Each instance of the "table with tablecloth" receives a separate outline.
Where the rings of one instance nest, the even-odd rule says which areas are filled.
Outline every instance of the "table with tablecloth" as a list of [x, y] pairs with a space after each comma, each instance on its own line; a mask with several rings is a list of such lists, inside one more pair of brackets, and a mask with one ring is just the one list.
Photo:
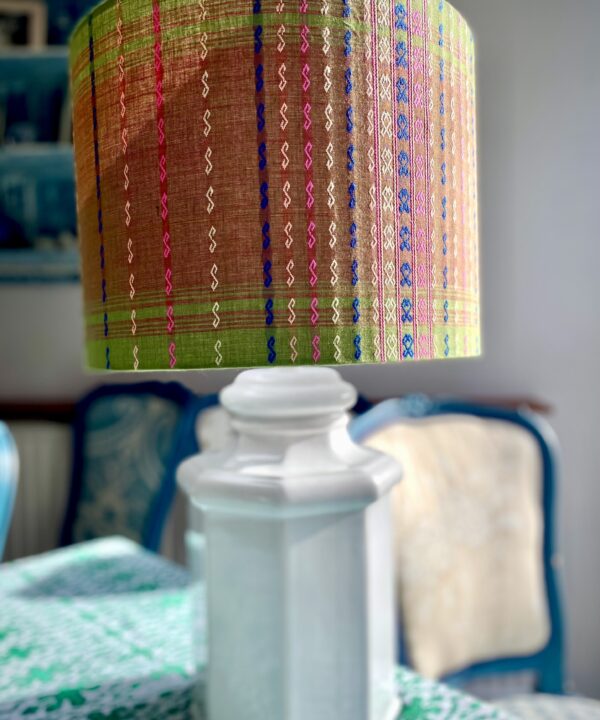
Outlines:
[[[202, 588], [190, 583], [189, 573], [123, 538], [98, 540], [0, 566], [0, 718], [119, 720], [133, 718], [147, 720], [169, 718], [181, 720], [191, 717], [192, 691], [195, 679], [191, 642], [192, 603]], [[404, 701], [401, 720], [507, 720], [515, 716], [442, 685], [422, 678], [404, 668], [397, 669], [398, 690]]]

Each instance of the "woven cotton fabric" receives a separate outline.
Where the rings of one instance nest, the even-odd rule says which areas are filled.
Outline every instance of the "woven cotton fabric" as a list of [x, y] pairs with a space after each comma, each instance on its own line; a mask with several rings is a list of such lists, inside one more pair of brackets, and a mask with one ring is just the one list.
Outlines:
[[456, 9], [440, 0], [106, 0], [79, 23], [70, 42], [75, 151], [88, 359], [91, 367], [124, 370], [242, 367], [269, 365], [366, 363], [464, 357], [480, 353], [474, 53], [472, 33]]

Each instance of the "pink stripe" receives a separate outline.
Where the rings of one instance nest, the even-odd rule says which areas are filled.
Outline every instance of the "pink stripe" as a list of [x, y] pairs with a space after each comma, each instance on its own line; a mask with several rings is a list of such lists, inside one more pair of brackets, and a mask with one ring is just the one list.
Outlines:
[[[309, 275], [309, 281], [311, 288], [311, 323], [314, 328], [319, 324], [318, 294], [317, 286], [318, 280], [318, 268], [316, 248], [317, 243], [314, 186], [313, 138], [312, 129], [311, 71], [310, 62], [310, 28], [305, 24], [300, 27], [301, 72], [302, 90], [303, 122], [303, 144], [304, 154], [307, 233], [307, 255]], [[303, 14], [308, 13], [308, 0], [300, 0], [299, 11]], [[320, 354], [315, 351], [312, 356], [315, 363], [320, 359]]]
[[[131, 198], [128, 159], [128, 136], [126, 102], [126, 79], [124, 63], [123, 44], [123, 33], [122, 0], [118, 0], [116, 7], [117, 19], [116, 30], [117, 28], [119, 55], [117, 61], [119, 77], [119, 89], [120, 123], [123, 163], [124, 222], [126, 227], [127, 241], [127, 262], [130, 269], [130, 279], [129, 277], [131, 308], [131, 333], [134, 338], [137, 330], [135, 320], [135, 305], [134, 300], [135, 294], [134, 257], [134, 247], [130, 232], [132, 218], [131, 213]], [[133, 358], [133, 367], [137, 370], [139, 363], [134, 339]]]
[[320, 344], [320, 338], [318, 335], [313, 337], [312, 345], [313, 347], [313, 362], [318, 363], [321, 357]]
[[[401, 280], [401, 254], [400, 250], [399, 233], [401, 226], [401, 220], [398, 209], [398, 173], [394, 171], [394, 226], [396, 273], [396, 299], [397, 305], [396, 309], [398, 342], [398, 358], [402, 360], [402, 311]], [[394, 163], [398, 163], [398, 152], [397, 121], [398, 117], [397, 86], [398, 79], [396, 69], [396, 61], [395, 34], [393, 30], [395, 26], [395, 2], [390, 2], [391, 26], [390, 38], [391, 44], [390, 53], [392, 73], [393, 127], [393, 143]]]
[[[293, 327], [296, 319], [295, 313], [289, 311], [290, 303], [294, 298], [295, 270], [293, 241], [292, 204], [290, 173], [290, 146], [288, 136], [289, 113], [287, 89], [288, 80], [286, 63], [287, 59], [285, 34], [287, 28], [282, 22], [278, 30], [278, 43], [277, 47], [280, 60], [277, 75], [280, 102], [279, 125], [279, 135], [280, 157], [282, 192], [282, 237], [281, 248], [285, 255], [285, 264], [287, 275], [286, 282], [289, 289], [288, 298], [288, 324]], [[285, 2], [281, 1], [277, 6], [277, 11], [280, 15], [285, 9]]]
[[[159, 0], [153, 0], [153, 19], [155, 40], [154, 49], [156, 88], [157, 122], [160, 189], [160, 203], [162, 223], [162, 231], [163, 263], [165, 279], [166, 313], [168, 334], [173, 335], [175, 328], [174, 308], [172, 298], [173, 287], [172, 280], [172, 265], [169, 220], [167, 163], [167, 147], [165, 129], [165, 115], [164, 110], [162, 48], [160, 10]], [[169, 345], [170, 367], [174, 368], [176, 364], [176, 344], [172, 341]]]
[[[460, 113], [458, 124], [460, 128], [464, 127], [465, 115], [466, 87], [465, 87], [463, 74], [461, 71], [459, 78]], [[460, 132], [460, 151], [461, 173], [461, 182], [460, 197], [465, 198], [465, 164], [464, 157], [465, 153], [464, 144], [464, 134]], [[469, 287], [471, 270], [473, 261], [471, 245], [468, 246], [467, 262], [464, 262], [463, 287], [465, 290]], [[461, 238], [465, 239], [466, 233], [465, 202], [461, 202]], [[464, 47], [461, 37], [460, 56], [461, 61], [467, 63], [466, 53], [464, 51]], [[470, 305], [466, 317], [466, 324], [471, 325], [473, 324], [472, 310]], [[465, 250], [467, 250], [466, 243], [465, 244]]]
[[378, 289], [379, 311], [379, 328], [381, 353], [380, 362], [386, 362], [384, 294], [383, 283], [383, 252], [382, 229], [381, 204], [380, 200], [381, 194], [381, 182], [379, 158], [379, 96], [377, 26], [377, 15], [376, 0], [371, 0], [372, 49], [372, 58], [374, 94], [374, 112], [375, 118], [374, 141], [376, 185], [377, 242], [378, 258]]

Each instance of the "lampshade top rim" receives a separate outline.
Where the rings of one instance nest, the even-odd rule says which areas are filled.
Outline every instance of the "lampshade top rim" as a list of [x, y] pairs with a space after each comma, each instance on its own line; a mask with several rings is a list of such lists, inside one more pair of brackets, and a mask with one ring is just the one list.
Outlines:
[[[69, 47], [73, 39], [78, 33], [83, 25], [88, 22], [88, 18], [105, 9], [114, 6], [119, 2], [128, 1], [126, 0], [100, 0], [96, 4], [87, 10], [78, 20], [73, 27], [69, 36], [67, 43]], [[461, 21], [469, 30], [472, 35], [472, 31], [468, 21], [463, 13], [457, 9], [453, 3], [448, 0], [442, 0], [445, 4], [452, 8], [453, 12], [459, 17]]]

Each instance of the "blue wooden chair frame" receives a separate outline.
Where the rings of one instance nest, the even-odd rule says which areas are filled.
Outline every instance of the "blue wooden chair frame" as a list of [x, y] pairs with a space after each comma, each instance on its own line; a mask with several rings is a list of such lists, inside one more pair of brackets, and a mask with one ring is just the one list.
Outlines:
[[0, 422], [0, 562], [3, 555], [4, 547], [8, 533], [16, 496], [18, 476], [18, 455], [15, 442], [8, 428], [4, 423]]
[[[484, 676], [531, 671], [536, 673], [538, 680], [537, 690], [544, 693], [564, 694], [563, 626], [560, 596], [555, 567], [555, 508], [558, 443], [550, 426], [539, 416], [527, 410], [510, 410], [468, 403], [457, 400], [434, 401], [424, 396], [414, 396], [403, 399], [395, 399], [384, 401], [353, 420], [350, 426], [350, 433], [355, 441], [362, 442], [376, 431], [401, 419], [420, 418], [451, 414], [462, 414], [512, 423], [524, 429], [534, 437], [541, 453], [543, 473], [543, 508], [544, 524], [543, 553], [544, 573], [551, 628], [549, 640], [545, 647], [533, 655], [518, 657], [507, 657], [479, 663], [444, 678], [450, 684], [460, 685]], [[399, 651], [400, 663], [410, 664], [410, 659], [400, 632]]]
[[197, 396], [177, 382], [163, 383], [151, 381], [133, 384], [101, 386], [84, 397], [77, 405], [73, 430], [74, 446], [72, 480], [65, 518], [62, 529], [60, 542], [62, 546], [72, 544], [73, 540], [72, 532], [82, 488], [82, 482], [84, 467], [84, 455], [85, 423], [88, 412], [94, 403], [102, 398], [129, 395], [150, 395], [172, 401], [182, 407], [183, 415], [179, 422], [178, 438], [166, 466], [161, 486], [152, 503], [146, 518], [142, 544], [147, 549], [158, 552], [166, 519], [176, 491], [176, 468], [183, 459], [198, 452], [199, 448], [195, 430], [196, 419], [201, 412], [218, 404], [218, 395]]

